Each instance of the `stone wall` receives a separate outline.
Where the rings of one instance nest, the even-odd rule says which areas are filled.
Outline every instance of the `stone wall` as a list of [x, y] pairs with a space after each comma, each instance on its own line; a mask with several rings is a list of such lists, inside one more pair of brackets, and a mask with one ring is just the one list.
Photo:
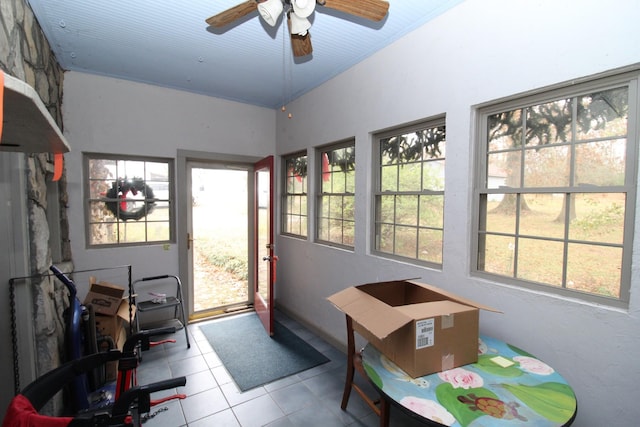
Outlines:
[[[49, 225], [47, 218], [48, 199], [46, 186], [51, 185], [53, 156], [47, 153], [25, 155], [26, 186], [29, 236], [30, 266], [30, 275], [46, 274], [44, 279], [34, 280], [24, 286], [32, 286], [35, 329], [34, 333], [37, 348], [36, 367], [38, 374], [42, 374], [59, 365], [64, 358], [64, 332], [62, 312], [68, 303], [67, 293], [62, 284], [48, 275], [48, 268], [53, 263], [50, 246], [50, 226], [59, 227], [62, 242], [55, 242], [60, 248], [60, 259], [54, 261], [72, 261], [68, 235], [66, 173], [57, 184], [59, 203], [52, 204], [60, 207], [60, 223]], [[6, 73], [26, 82], [35, 89], [59, 127], [63, 129], [61, 108], [63, 85], [63, 71], [59, 66], [41, 29], [26, 0], [0, 0], [0, 68]], [[59, 414], [62, 408], [61, 396], [57, 397], [44, 411], [51, 414]]]

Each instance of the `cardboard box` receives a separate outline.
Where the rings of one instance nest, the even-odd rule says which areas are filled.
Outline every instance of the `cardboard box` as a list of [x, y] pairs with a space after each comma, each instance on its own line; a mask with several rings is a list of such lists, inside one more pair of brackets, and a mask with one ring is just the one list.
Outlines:
[[463, 298], [436, 287], [410, 280], [393, 281], [365, 284], [348, 288], [333, 295], [328, 298], [335, 306], [353, 319], [354, 329], [358, 333], [408, 374], [414, 378], [468, 364], [478, 362], [479, 308], [492, 311], [496, 310]]
[[[115, 315], [106, 315], [96, 314], [95, 318], [97, 331], [99, 335], [112, 337], [115, 349], [122, 350], [125, 342], [128, 337], [129, 327], [129, 305], [127, 300], [122, 300]], [[106, 381], [114, 381], [117, 377], [117, 371], [118, 361], [106, 363], [105, 372], [105, 377]], [[135, 313], [136, 307], [132, 305], [132, 318], [135, 318]], [[104, 351], [108, 350], [108, 346], [100, 349]]]
[[[99, 334], [112, 337], [115, 342], [117, 342], [120, 334], [124, 331], [125, 335], [128, 331], [129, 325], [129, 305], [127, 300], [121, 300], [118, 310], [115, 314], [110, 316], [101, 314], [96, 314], [95, 318], [96, 320], [96, 327]], [[132, 305], [132, 318], [135, 319], [135, 313], [136, 307]]]
[[119, 308], [121, 303], [125, 297], [125, 289], [121, 286], [102, 281], [96, 284], [96, 278], [92, 277], [90, 279], [90, 288], [83, 304], [89, 304], [93, 305], [95, 313], [107, 315], [115, 315]]

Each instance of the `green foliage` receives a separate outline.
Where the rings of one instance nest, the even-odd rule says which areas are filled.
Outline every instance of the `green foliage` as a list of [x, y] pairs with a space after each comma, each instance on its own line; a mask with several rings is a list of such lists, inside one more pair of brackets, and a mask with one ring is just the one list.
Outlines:
[[217, 267], [224, 269], [225, 271], [235, 275], [240, 280], [248, 280], [248, 267], [246, 258], [240, 258], [226, 252], [209, 252], [206, 256], [208, 262]]
[[[624, 209], [621, 204], [613, 203], [601, 210], [595, 209], [591, 211], [586, 215], [578, 219], [574, 220], [573, 225], [578, 227], [585, 231], [594, 231], [602, 229], [605, 227], [620, 223], [624, 217]], [[591, 205], [597, 205], [597, 201], [590, 200]]]

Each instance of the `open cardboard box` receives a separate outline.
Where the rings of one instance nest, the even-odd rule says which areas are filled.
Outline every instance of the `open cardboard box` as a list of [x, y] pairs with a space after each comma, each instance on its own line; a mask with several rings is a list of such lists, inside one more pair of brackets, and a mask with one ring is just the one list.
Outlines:
[[125, 288], [118, 285], [102, 281], [97, 283], [95, 277], [90, 277], [90, 286], [89, 291], [84, 301], [84, 305], [89, 304], [93, 306], [96, 313], [107, 315], [116, 315], [124, 298], [128, 298], [125, 295]]
[[354, 329], [363, 337], [408, 374], [414, 378], [476, 362], [478, 358], [479, 309], [496, 312], [497, 310], [474, 302], [433, 286], [409, 280], [399, 280], [365, 284], [344, 289], [328, 298], [335, 306], [353, 319]]

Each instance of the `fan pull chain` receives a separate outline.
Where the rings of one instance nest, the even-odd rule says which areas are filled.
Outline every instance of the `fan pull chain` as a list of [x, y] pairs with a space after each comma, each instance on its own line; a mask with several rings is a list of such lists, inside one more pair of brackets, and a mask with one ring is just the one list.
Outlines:
[[[286, 44], [288, 36], [287, 26], [288, 14], [289, 10], [285, 10], [283, 17], [283, 35], [282, 40], [283, 40], [282, 75], [284, 80], [283, 85], [282, 105], [281, 110], [282, 112], [286, 112], [286, 105], [288, 101], [287, 96], [287, 88], [290, 92], [290, 87], [287, 86], [291, 84], [292, 72], [292, 66], [290, 63], [289, 67], [288, 74], [286, 65], [287, 61], [287, 53]], [[288, 113], [288, 117], [290, 120], [293, 116], [291, 112]]]

